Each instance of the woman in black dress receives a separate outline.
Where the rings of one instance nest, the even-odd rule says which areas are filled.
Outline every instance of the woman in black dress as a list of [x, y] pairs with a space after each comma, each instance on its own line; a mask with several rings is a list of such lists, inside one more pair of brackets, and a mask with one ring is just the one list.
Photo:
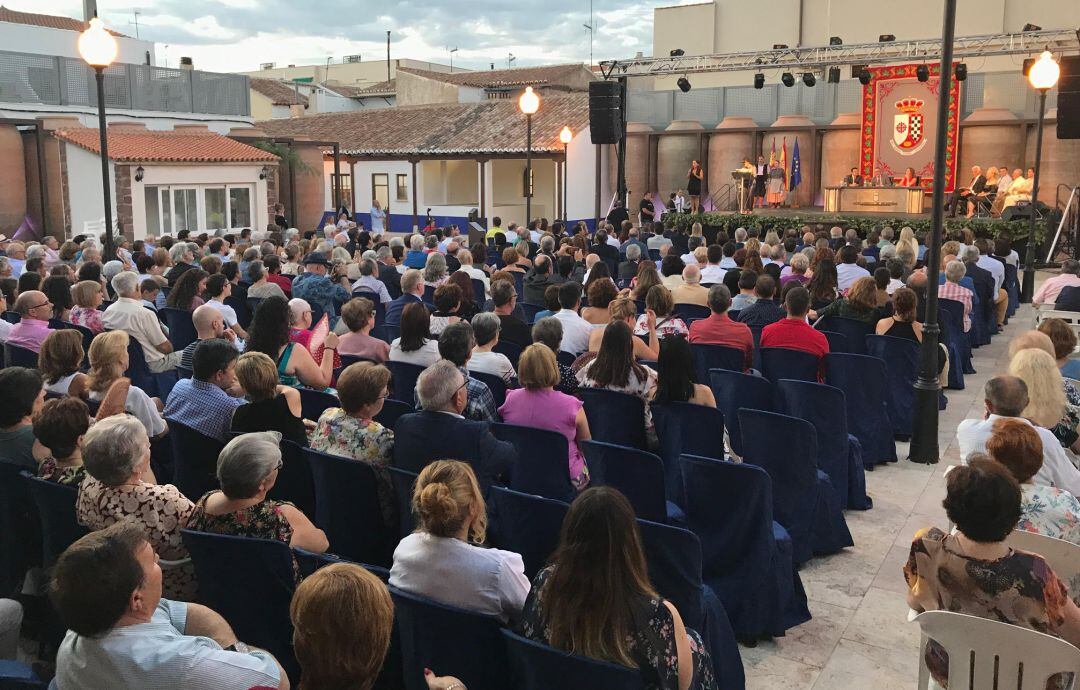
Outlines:
[[691, 214], [698, 214], [700, 211], [700, 200], [703, 171], [699, 161], [693, 159], [688, 174], [687, 190], [691, 203]]

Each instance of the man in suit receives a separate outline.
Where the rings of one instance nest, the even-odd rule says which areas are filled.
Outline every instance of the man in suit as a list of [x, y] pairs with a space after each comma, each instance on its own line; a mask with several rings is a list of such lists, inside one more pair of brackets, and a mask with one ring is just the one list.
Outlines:
[[395, 440], [393, 466], [417, 473], [434, 460], [453, 459], [469, 463], [476, 474], [482, 492], [486, 493], [492, 483], [505, 481], [518, 457], [511, 443], [497, 440], [492, 434], [488, 423], [465, 419], [462, 414], [467, 404], [467, 381], [457, 366], [448, 360], [440, 360], [420, 374], [417, 383], [417, 392], [422, 408], [421, 412], [403, 415], [395, 425]]
[[407, 305], [413, 302], [423, 302], [424, 283], [421, 271], [414, 269], [409, 269], [402, 275], [400, 280], [401, 296], [387, 304], [384, 319], [384, 323], [391, 325], [396, 325], [400, 324], [402, 312]]
[[642, 253], [640, 245], [636, 244], [628, 244], [625, 251], [626, 260], [619, 264], [617, 277], [619, 281], [629, 280], [635, 277], [637, 273]]
[[950, 196], [946, 204], [945, 209], [949, 217], [955, 218], [958, 207], [966, 208], [968, 197], [983, 192], [986, 184], [986, 179], [982, 172], [981, 167], [976, 165], [971, 168], [972, 179], [968, 186], [956, 189]]
[[863, 186], [863, 180], [862, 176], [858, 174], [858, 168], [853, 166], [850, 170], [849, 175], [845, 176], [842, 183], [845, 186]]
[[[992, 310], [996, 312], [998, 308], [999, 295], [994, 276], [989, 270], [981, 267], [977, 263], [980, 257], [980, 252], [977, 246], [971, 245], [966, 247], [961, 258], [966, 268], [966, 276], [971, 278], [975, 288], [975, 293], [978, 299], [973, 305], [979, 307], [979, 315], [981, 316], [983, 310]], [[999, 325], [1004, 319], [1004, 309], [1007, 305], [1007, 297], [1002, 290], [1003, 301], [1001, 307], [1001, 318], [996, 321]]]

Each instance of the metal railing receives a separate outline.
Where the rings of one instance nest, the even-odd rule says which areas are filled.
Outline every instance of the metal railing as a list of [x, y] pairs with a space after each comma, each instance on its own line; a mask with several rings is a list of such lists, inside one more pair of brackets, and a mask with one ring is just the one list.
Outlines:
[[1057, 252], [1064, 252], [1073, 258], [1080, 258], [1080, 210], [1080, 185], [1058, 184], [1055, 193], [1054, 208], [1060, 212], [1061, 216], [1053, 241], [1049, 245], [1046, 261], [1050, 262]]
[[[114, 64], [105, 71], [105, 97], [107, 108], [210, 114], [233, 116], [250, 116], [249, 78], [245, 76], [131, 64]], [[0, 51], [0, 103], [22, 103], [61, 106], [97, 107], [97, 98], [93, 71], [81, 60], [56, 56]]]
[[720, 211], [724, 211], [735, 210], [737, 206], [737, 199], [734, 195], [735, 187], [732, 183], [726, 183], [714, 192], [710, 197], [713, 209]]

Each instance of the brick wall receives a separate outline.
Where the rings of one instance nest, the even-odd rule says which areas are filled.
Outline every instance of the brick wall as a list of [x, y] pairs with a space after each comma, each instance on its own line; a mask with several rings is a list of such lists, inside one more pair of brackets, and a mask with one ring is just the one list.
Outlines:
[[132, 186], [133, 166], [116, 163], [114, 167], [114, 192], [116, 203], [117, 216], [115, 220], [124, 236], [130, 241], [134, 241], [133, 213], [132, 208]]

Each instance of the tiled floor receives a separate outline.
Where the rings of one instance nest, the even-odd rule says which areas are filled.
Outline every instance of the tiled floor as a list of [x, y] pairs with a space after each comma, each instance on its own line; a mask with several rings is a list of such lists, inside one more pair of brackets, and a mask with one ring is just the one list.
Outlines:
[[1006, 370], [1008, 341], [1032, 323], [1032, 310], [1025, 304], [990, 345], [973, 350], [973, 364], [978, 374], [965, 376], [965, 390], [946, 392], [949, 407], [939, 415], [940, 464], [929, 466], [907, 462], [908, 443], [897, 443], [898, 462], [866, 473], [867, 490], [875, 502], [870, 511], [849, 511], [845, 515], [856, 546], [833, 556], [813, 559], [800, 571], [814, 619], [773, 641], [760, 643], [755, 649], [741, 647], [748, 689], [900, 690], [914, 688], [918, 675], [917, 652], [919, 637], [917, 625], [907, 622], [906, 589], [901, 571], [915, 530], [932, 524], [944, 528], [947, 522], [941, 502], [944, 497], [943, 469], [956, 462], [955, 430], [960, 420], [983, 415], [982, 390], [987, 379]]

